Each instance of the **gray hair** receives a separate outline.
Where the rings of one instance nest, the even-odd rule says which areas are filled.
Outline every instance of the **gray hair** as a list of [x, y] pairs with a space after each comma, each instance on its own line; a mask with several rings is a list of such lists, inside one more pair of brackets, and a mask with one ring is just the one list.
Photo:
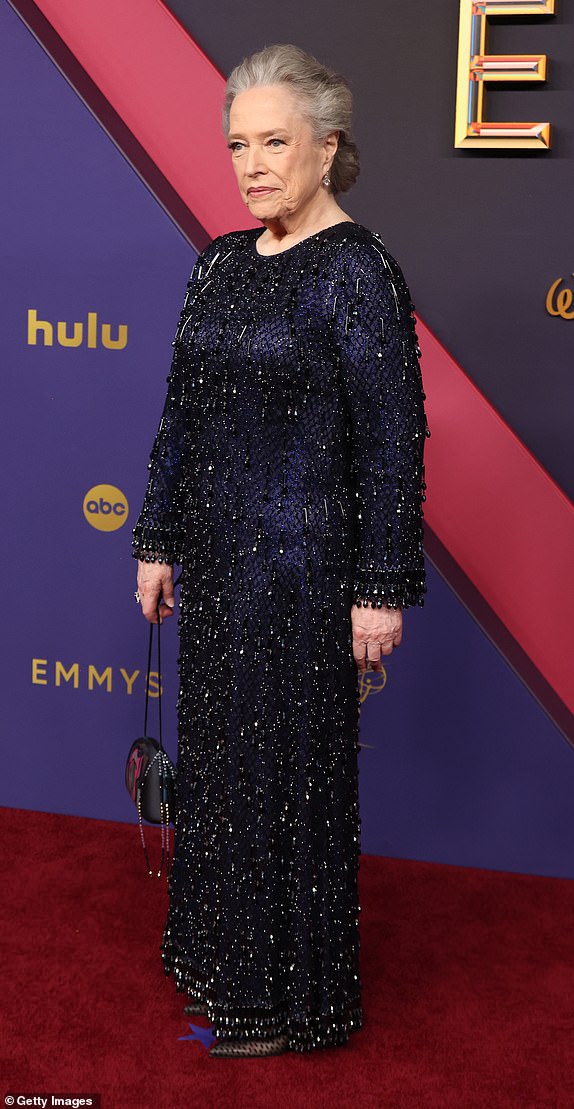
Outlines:
[[346, 192], [355, 182], [359, 173], [359, 150], [350, 135], [352, 111], [352, 94], [348, 83], [342, 75], [329, 69], [310, 54], [293, 44], [274, 44], [245, 58], [231, 73], [226, 83], [222, 115], [225, 135], [229, 133], [231, 104], [237, 94], [257, 86], [287, 85], [297, 97], [302, 113], [310, 124], [314, 141], [319, 142], [334, 130], [339, 132], [338, 147], [329, 174], [331, 181], [330, 189], [333, 193]]

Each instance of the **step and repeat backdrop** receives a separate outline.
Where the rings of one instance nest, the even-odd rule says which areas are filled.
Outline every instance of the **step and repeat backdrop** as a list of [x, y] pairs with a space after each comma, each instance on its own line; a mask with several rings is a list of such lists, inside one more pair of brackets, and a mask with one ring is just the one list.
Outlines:
[[[143, 499], [150, 450], [161, 412], [176, 325], [196, 252], [10, 3], [0, 5], [3, 173], [0, 178], [3, 257], [1, 295], [3, 320], [5, 565], [2, 805], [125, 821], [136, 819], [122, 780], [125, 756], [143, 726], [147, 627], [134, 600], [136, 564], [131, 557], [131, 531]], [[353, 217], [380, 232], [406, 273], [418, 312], [567, 495], [572, 493], [572, 340], [574, 336], [574, 244], [569, 213], [574, 132], [573, 24], [564, 6], [542, 5], [539, 22], [511, 19], [507, 4], [490, 43], [497, 54], [550, 55], [557, 61], [545, 88], [512, 85], [509, 58], [487, 112], [468, 84], [468, 65], [457, 76], [459, 9], [455, 2], [353, 5], [351, 36], [348, 11], [319, 12], [296, 0], [289, 11], [266, 9], [267, 27], [255, 0], [236, 7], [221, 0], [202, 10], [174, 0], [169, 6], [223, 75], [246, 54], [272, 41], [295, 41], [347, 74], [354, 86], [364, 173], [344, 204]], [[425, 608], [405, 611], [403, 642], [379, 675], [367, 675], [361, 686], [361, 777], [363, 852], [574, 877], [574, 750], [428, 559]], [[176, 620], [164, 624], [162, 678], [168, 749], [176, 755]], [[472, 148], [473, 141], [504, 138], [505, 119], [534, 119], [519, 149]], [[549, 620], [542, 581], [528, 603], [534, 621]], [[152, 674], [152, 714], [156, 711], [158, 675]], [[542, 75], [540, 58], [522, 69]], [[213, 680], [226, 680], [223, 665]]]

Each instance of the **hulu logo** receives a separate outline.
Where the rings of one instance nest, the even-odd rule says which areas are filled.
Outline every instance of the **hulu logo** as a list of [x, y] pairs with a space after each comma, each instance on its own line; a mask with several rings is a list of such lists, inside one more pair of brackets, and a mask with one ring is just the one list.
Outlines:
[[48, 321], [38, 319], [36, 310], [28, 309], [28, 345], [39, 345], [50, 346], [54, 345], [54, 327], [56, 331], [56, 340], [59, 346], [76, 348], [84, 345], [90, 348], [102, 347], [113, 350], [125, 349], [127, 345], [128, 329], [124, 323], [116, 326], [117, 337], [112, 338], [112, 329], [109, 323], [98, 323], [97, 312], [87, 312], [87, 323], [75, 322], [71, 325], [64, 321], [58, 321], [54, 324]]

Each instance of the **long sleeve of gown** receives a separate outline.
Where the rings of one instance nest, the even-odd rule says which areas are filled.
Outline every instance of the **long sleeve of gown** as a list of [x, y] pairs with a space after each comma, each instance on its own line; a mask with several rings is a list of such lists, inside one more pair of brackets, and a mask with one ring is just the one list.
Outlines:
[[207, 256], [214, 244], [212, 243], [197, 259], [187, 283], [185, 296], [172, 346], [174, 347], [170, 371], [167, 378], [168, 388], [161, 418], [148, 463], [149, 476], [142, 508], [133, 531], [132, 557], [171, 564], [182, 561], [182, 553], [185, 543], [185, 501], [188, 380], [189, 368], [186, 364], [185, 355], [180, 339], [183, 331], [193, 314], [193, 308], [202, 273], [205, 269]]
[[424, 454], [425, 437], [430, 436], [424, 406], [425, 397], [419, 363], [420, 354], [410, 293], [399, 266], [381, 243], [361, 247], [346, 263], [333, 310], [338, 367], [348, 411], [357, 506], [357, 559], [354, 584], [355, 601], [374, 606], [405, 607], [424, 604], [426, 584], [423, 548]]

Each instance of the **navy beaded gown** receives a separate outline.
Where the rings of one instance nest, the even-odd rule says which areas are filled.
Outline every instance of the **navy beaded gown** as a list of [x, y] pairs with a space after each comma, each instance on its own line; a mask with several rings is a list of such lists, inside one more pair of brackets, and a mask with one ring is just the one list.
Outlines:
[[169, 908], [161, 945], [163, 970], [173, 977], [178, 991], [205, 1002], [217, 1039], [265, 1039], [286, 1032], [290, 1050], [303, 1051], [344, 1043], [363, 1023], [359, 953], [358, 874], [361, 824], [358, 801], [359, 678], [352, 650], [352, 604], [423, 605], [426, 589], [423, 551], [424, 443], [428, 430], [411, 298], [400, 269], [377, 233], [347, 220], [314, 234], [278, 254], [264, 257], [256, 249], [261, 227], [218, 236], [199, 256], [189, 279], [175, 339], [165, 407], [150, 457], [147, 493], [134, 532], [134, 556], [181, 564], [177, 785], [173, 858], [169, 881]]

